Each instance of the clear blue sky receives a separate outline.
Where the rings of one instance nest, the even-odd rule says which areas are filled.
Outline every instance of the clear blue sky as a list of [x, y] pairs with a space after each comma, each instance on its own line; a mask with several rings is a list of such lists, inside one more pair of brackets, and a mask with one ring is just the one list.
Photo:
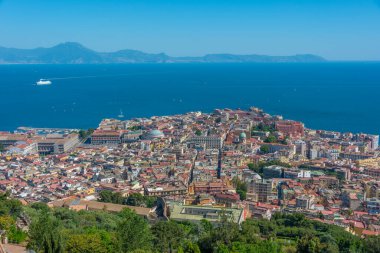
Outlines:
[[101, 0], [0, 0], [0, 46], [23, 48], [49, 47], [61, 42], [70, 41], [79, 42], [88, 47], [100, 51], [112, 51], [122, 49], [136, 49], [154, 53], [163, 52], [175, 56], [192, 56], [210, 53], [218, 53], [288, 55], [300, 53], [311, 53], [320, 55], [332, 60], [380, 60], [380, 0], [251, 0]]

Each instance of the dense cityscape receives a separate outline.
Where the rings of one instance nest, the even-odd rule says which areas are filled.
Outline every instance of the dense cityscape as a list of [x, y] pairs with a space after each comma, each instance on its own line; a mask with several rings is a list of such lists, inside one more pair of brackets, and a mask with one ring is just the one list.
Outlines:
[[[344, 133], [306, 128], [303, 123], [268, 114], [260, 109], [253, 107], [248, 110], [216, 109], [213, 113], [192, 112], [181, 115], [155, 116], [150, 118], [118, 119], [103, 119], [96, 129], [44, 129], [21, 127], [13, 132], [0, 132], [0, 190], [3, 194], [2, 201], [17, 201], [23, 206], [16, 212], [7, 214], [5, 209], [0, 208], [0, 235], [4, 246], [21, 247], [25, 246], [36, 251], [44, 246], [35, 247], [32, 243], [33, 216], [37, 216], [36, 209], [69, 210], [82, 216], [85, 212], [115, 213], [125, 212], [129, 215], [136, 215], [148, 224], [153, 224], [153, 235], [157, 224], [207, 224], [221, 228], [225, 223], [243, 229], [250, 223], [260, 230], [255, 232], [258, 238], [291, 238], [261, 231], [262, 222], [284, 219], [301, 219], [304, 223], [333, 225], [349, 235], [348, 241], [364, 240], [380, 234], [380, 176], [379, 135], [358, 133]], [[327, 249], [332, 246], [321, 239], [313, 250], [302, 250], [302, 241], [305, 237], [294, 232], [292, 243], [275, 241], [261, 249], [235, 249], [225, 241], [208, 250], [198, 237], [197, 246], [171, 242], [166, 245], [155, 245], [158, 252], [254, 252], [370, 252], [362, 246], [344, 245], [336, 241], [337, 249]], [[3, 220], [10, 215], [14, 224], [13, 233], [8, 233]], [[139, 248], [121, 247], [121, 252], [131, 252]], [[310, 248], [312, 237], [305, 245]], [[66, 252], [88, 252], [84, 251], [71, 251], [66, 248]], [[162, 227], [166, 234], [170, 230]], [[189, 251], [193, 247], [197, 250]]]

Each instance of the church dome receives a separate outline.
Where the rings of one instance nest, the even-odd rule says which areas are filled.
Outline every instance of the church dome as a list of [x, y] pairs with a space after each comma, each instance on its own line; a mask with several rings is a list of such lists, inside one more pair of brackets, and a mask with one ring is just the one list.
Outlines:
[[164, 137], [164, 133], [157, 129], [153, 129], [155, 130], [151, 130], [147, 135], [147, 138], [150, 139], [160, 138]]
[[240, 135], [240, 139], [246, 139], [246, 135], [243, 131]]

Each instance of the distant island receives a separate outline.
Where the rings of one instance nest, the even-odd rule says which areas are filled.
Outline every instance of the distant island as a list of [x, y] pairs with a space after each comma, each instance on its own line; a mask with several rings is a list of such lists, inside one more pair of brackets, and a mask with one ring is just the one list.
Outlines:
[[127, 49], [114, 52], [99, 52], [89, 49], [78, 43], [72, 42], [62, 43], [50, 48], [21, 49], [0, 47], [0, 64], [95, 64], [126, 63], [244, 63], [255, 62], [259, 63], [296, 62], [323, 62], [327, 60], [322, 57], [310, 54], [300, 54], [289, 56], [273, 56], [252, 54], [248, 55], [220, 54], [209, 54], [199, 57], [171, 57], [164, 53], [154, 54], [147, 53], [140, 51]]

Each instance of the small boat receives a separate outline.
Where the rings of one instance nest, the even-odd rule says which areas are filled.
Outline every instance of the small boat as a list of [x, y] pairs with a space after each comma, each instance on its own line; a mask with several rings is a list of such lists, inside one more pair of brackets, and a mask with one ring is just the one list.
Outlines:
[[120, 118], [124, 118], [124, 116], [122, 110], [120, 110], [120, 114], [117, 116]]
[[41, 79], [35, 83], [38, 85], [50, 85], [53, 83], [49, 80], [45, 79]]

